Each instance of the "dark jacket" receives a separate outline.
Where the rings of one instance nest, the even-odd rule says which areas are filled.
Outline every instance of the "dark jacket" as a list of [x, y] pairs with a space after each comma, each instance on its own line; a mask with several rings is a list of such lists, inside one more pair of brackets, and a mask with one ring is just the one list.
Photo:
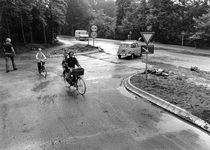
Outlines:
[[75, 58], [77, 57], [69, 57], [71, 58], [67, 58], [65, 62], [65, 59], [62, 63], [63, 66], [66, 62], [68, 66], [68, 67], [75, 68], [75, 65], [79, 66], [79, 63], [77, 59]]
[[12, 47], [13, 47], [11, 43], [7, 42], [6, 43], [5, 42], [3, 46], [4, 50], [4, 53], [7, 54], [7, 53], [11, 54], [15, 53], [12, 51]]

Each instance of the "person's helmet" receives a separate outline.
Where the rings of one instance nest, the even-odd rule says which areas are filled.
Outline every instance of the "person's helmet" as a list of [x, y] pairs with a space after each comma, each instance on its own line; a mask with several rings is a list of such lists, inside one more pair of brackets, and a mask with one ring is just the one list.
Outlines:
[[6, 42], [11, 42], [11, 39], [10, 38], [6, 38]]
[[42, 50], [42, 48], [38, 48], [38, 51]]

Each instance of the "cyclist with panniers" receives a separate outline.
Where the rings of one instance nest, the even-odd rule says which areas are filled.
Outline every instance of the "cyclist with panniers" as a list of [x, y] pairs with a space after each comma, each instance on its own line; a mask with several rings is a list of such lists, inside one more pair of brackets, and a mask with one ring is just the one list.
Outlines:
[[[63, 72], [64, 81], [67, 87], [70, 88], [72, 86], [74, 86], [78, 92], [78, 93], [82, 95], [85, 94], [86, 90], [86, 85], [83, 79], [82, 78], [83, 74], [84, 76], [84, 68], [81, 68], [81, 67], [77, 59], [73, 56], [74, 54], [74, 52], [72, 51], [69, 52], [69, 56], [65, 61], [65, 59], [62, 61], [62, 65], [64, 69]], [[75, 68], [76, 65], [79, 68]]]
[[75, 66], [80, 67], [81, 67], [76, 57], [72, 56], [74, 55], [74, 52], [72, 51], [69, 52], [69, 56], [68, 58], [63, 60], [62, 65], [64, 69], [63, 75], [64, 74], [68, 71], [68, 73], [66, 77], [66, 80], [72, 84], [70, 80], [71, 80], [71, 76], [72, 78], [72, 81], [75, 81], [75, 76], [72, 77], [73, 70], [75, 67]]

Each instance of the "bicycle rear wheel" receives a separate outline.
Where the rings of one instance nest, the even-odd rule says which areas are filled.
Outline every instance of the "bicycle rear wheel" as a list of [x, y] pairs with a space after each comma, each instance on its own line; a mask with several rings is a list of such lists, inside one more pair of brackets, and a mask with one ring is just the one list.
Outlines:
[[77, 83], [76, 88], [79, 93], [83, 95], [84, 93], [85, 95], [86, 89], [86, 85], [84, 81], [80, 76], [77, 80]]

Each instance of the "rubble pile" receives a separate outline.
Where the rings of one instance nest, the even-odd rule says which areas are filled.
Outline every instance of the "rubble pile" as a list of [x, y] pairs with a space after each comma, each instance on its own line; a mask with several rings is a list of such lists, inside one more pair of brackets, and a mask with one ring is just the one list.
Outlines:
[[[149, 69], [148, 68], [147, 73], [152, 74], [159, 76], [167, 77], [171, 74], [174, 74], [172, 73], [174, 72], [170, 71], [164, 69], [158, 68], [152, 68], [154, 69]], [[145, 74], [146, 73], [146, 69], [145, 71], [141, 74]]]

